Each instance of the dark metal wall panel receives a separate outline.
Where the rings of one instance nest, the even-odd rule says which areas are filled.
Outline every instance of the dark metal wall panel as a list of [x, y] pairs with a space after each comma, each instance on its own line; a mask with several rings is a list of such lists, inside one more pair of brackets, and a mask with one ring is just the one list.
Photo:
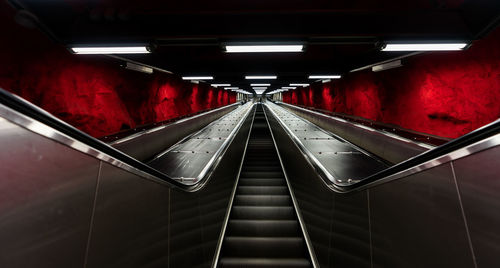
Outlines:
[[40, 136], [0, 118], [0, 175], [0, 267], [20, 267], [24, 268], [35, 267], [83, 267], [99, 165], [99, 161], [79, 152], [53, 141]]
[[164, 186], [137, 176], [103, 162], [101, 169], [97, 194], [88, 254], [87, 267], [166, 267], [168, 263], [170, 189]]
[[461, 211], [459, 199], [450, 164], [440, 166], [403, 179], [380, 185], [369, 190], [370, 218], [374, 267], [475, 267], [469, 246], [466, 228]]
[[500, 158], [500, 146], [495, 148], [472, 155], [462, 159], [458, 160], [453, 163], [455, 174], [461, 194], [464, 210], [469, 228], [473, 248], [477, 262], [478, 267], [500, 267], [500, 176], [498, 170]]
[[332, 215], [331, 254], [330, 267], [370, 267], [371, 263], [370, 246], [369, 215], [367, 195], [366, 191], [344, 194], [334, 194], [334, 207]]

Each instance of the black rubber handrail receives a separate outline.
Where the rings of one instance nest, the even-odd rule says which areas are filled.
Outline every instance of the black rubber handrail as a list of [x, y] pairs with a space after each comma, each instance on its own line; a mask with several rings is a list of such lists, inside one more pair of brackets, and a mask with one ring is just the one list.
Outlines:
[[65, 122], [55, 117], [42, 109], [18, 96], [0, 88], [0, 103], [35, 120], [44, 124], [98, 151], [108, 155], [138, 170], [161, 180], [170, 186], [178, 188], [182, 190], [190, 192], [196, 189], [199, 183], [191, 185], [186, 185], [174, 179], [142, 162], [120, 151], [97, 139], [79, 130]]

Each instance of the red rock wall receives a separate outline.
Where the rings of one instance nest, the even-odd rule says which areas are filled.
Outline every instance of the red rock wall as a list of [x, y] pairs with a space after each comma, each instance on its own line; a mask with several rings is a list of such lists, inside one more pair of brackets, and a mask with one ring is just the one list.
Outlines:
[[36, 30], [29, 30], [14, 23], [12, 10], [3, 3], [0, 3], [0, 28], [5, 36], [10, 37], [0, 41], [0, 87], [10, 91], [41, 107], [59, 118], [95, 137], [113, 134], [123, 129], [132, 128], [138, 125], [148, 124], [191, 114], [204, 110], [227, 105], [236, 101], [236, 93], [213, 88], [203, 84], [195, 84], [183, 81], [179, 77], [163, 73], [146, 74], [124, 69], [116, 61], [104, 56], [82, 55], [73, 55], [64, 48], [56, 45]]
[[303, 105], [366, 118], [386, 123], [395, 124], [405, 128], [445, 137], [456, 138], [493, 121], [500, 117], [500, 27], [484, 39], [476, 42], [467, 51], [451, 52], [434, 52], [408, 58], [402, 67], [375, 73], [369, 70], [346, 74], [342, 79], [323, 84], [316, 83], [309, 87], [283, 93], [283, 101], [289, 103]]

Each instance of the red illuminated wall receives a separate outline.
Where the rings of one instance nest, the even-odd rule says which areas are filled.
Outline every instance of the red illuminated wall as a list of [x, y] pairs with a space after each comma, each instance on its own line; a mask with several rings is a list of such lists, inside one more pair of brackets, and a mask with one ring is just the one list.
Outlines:
[[14, 23], [12, 10], [2, 2], [0, 6], [0, 28], [5, 36], [10, 36], [0, 42], [0, 87], [19, 95], [72, 125], [96, 137], [104, 136], [139, 125], [148, 124], [194, 113], [199, 111], [227, 105], [236, 101], [235, 93], [213, 88], [203, 84], [195, 84], [183, 81], [179, 77], [163, 73], [146, 74], [128, 70], [121, 67], [117, 61], [104, 56], [80, 55], [73, 55], [64, 48], [56, 45], [36, 30], [29, 30]]
[[369, 70], [346, 74], [343, 78], [326, 84], [316, 83], [310, 87], [283, 93], [283, 101], [288, 103], [308, 106], [340, 113], [364, 117], [373, 120], [398, 125], [405, 128], [445, 137], [456, 138], [495, 120], [500, 117], [500, 28], [484, 39], [476, 42], [467, 51], [453, 52], [434, 52], [412, 57], [403, 62], [403, 67], [375, 73]]

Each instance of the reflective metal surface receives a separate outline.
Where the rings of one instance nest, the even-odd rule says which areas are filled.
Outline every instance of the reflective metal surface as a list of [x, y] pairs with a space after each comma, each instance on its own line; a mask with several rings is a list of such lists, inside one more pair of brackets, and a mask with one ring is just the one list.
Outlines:
[[377, 267], [475, 267], [467, 238], [467, 230], [460, 209], [459, 195], [456, 189], [450, 164], [446, 164], [435, 168], [426, 170], [403, 179], [369, 189], [370, 220], [373, 255], [373, 264]]
[[370, 245], [367, 201], [365, 192], [345, 194], [336, 194], [327, 187], [311, 165], [304, 161], [303, 154], [274, 117], [268, 115], [269, 123], [273, 133], [279, 153], [289, 181], [291, 190], [294, 194], [308, 234], [320, 267], [371, 267], [370, 256]]
[[[500, 199], [495, 193], [495, 186], [491, 186], [489, 198], [483, 199], [481, 194], [474, 192], [469, 195], [475, 199], [466, 201], [466, 196], [462, 195], [466, 215], [474, 215], [476, 223], [468, 217], [473, 248], [476, 249], [475, 243], [483, 243], [479, 247], [483, 252], [482, 257], [485, 261], [482, 266], [475, 266], [473, 255], [467, 236], [468, 230], [466, 222], [462, 215], [460, 197], [454, 182], [453, 172], [449, 162], [433, 168], [422, 170], [399, 180], [350, 193], [336, 193], [331, 191], [315, 173], [313, 167], [309, 164], [304, 165], [303, 154], [274, 117], [268, 117], [290, 181], [321, 267], [495, 267], [497, 263], [495, 258], [497, 250], [495, 244], [498, 233], [495, 220], [496, 205], [491, 206], [478, 200], [488, 201], [494, 204]], [[463, 169], [460, 173], [474, 165], [479, 168], [464, 175], [470, 178], [468, 185], [476, 191], [481, 188], [482, 178], [487, 182], [494, 182], [493, 178], [486, 174], [497, 174], [487, 170], [498, 170], [493, 161], [485, 159], [498, 159], [498, 150], [489, 148], [490, 150], [470, 155], [471, 160], [478, 156], [479, 162], [462, 163]], [[478, 225], [475, 230], [471, 226], [478, 223], [487, 231], [483, 232], [482, 239], [488, 238], [480, 242]], [[464, 187], [460, 182], [459, 169], [455, 168], [460, 190]], [[467, 159], [456, 160], [454, 165]], [[493, 150], [497, 153], [485, 154]]]
[[98, 160], [51, 140], [26, 130], [4, 119], [0, 118], [0, 228], [0, 267], [83, 267], [98, 172], [99, 162]]
[[185, 137], [195, 132], [221, 117], [237, 108], [240, 104], [236, 103], [216, 109], [197, 115], [174, 122], [170, 124], [161, 126], [134, 134], [125, 138], [112, 142], [110, 145], [141, 161], [146, 161], [151, 159], [157, 154], [173, 145]]
[[455, 174], [462, 200], [464, 213], [469, 227], [472, 246], [477, 262], [477, 267], [500, 267], [500, 232], [499, 228], [500, 224], [500, 185], [499, 174], [500, 146], [496, 148], [478, 153], [453, 162], [453, 166]]
[[325, 129], [344, 138], [362, 148], [392, 163], [397, 163], [419, 154], [425, 151], [435, 148], [435, 147], [427, 144], [418, 142], [389, 133], [351, 122], [338, 118], [292, 105], [280, 102], [279, 105], [284, 107], [296, 114]]
[[169, 255], [170, 259], [169, 267], [208, 267], [213, 264], [213, 259], [216, 254], [218, 242], [224, 229], [224, 223], [232, 192], [234, 188], [241, 163], [244, 150], [252, 121], [252, 116], [247, 116], [239, 131], [215, 169], [209, 176], [204, 187], [197, 191], [188, 193], [177, 190], [171, 190], [171, 221], [170, 234], [171, 234]]
[[359, 181], [370, 175], [386, 168], [385, 164], [358, 148], [344, 141], [340, 138], [328, 133], [282, 108], [274, 104], [270, 103], [266, 105], [267, 109], [276, 119], [307, 157], [321, 173], [320, 174], [331, 183]]
[[252, 110], [253, 104], [247, 103], [208, 125], [196, 133], [189, 136], [170, 148], [166, 151], [159, 154], [151, 161], [148, 164], [153, 167], [169, 176], [186, 184], [195, 184], [203, 180], [209, 170], [212, 169], [215, 162], [223, 153], [226, 148], [231, 142], [245, 120], [249, 115]]
[[86, 267], [143, 267], [147, 266], [162, 267], [168, 267], [169, 226], [170, 218], [169, 212], [170, 206], [170, 188], [152, 182], [103, 162], [101, 168], [92, 225], [92, 229], [90, 234]]

